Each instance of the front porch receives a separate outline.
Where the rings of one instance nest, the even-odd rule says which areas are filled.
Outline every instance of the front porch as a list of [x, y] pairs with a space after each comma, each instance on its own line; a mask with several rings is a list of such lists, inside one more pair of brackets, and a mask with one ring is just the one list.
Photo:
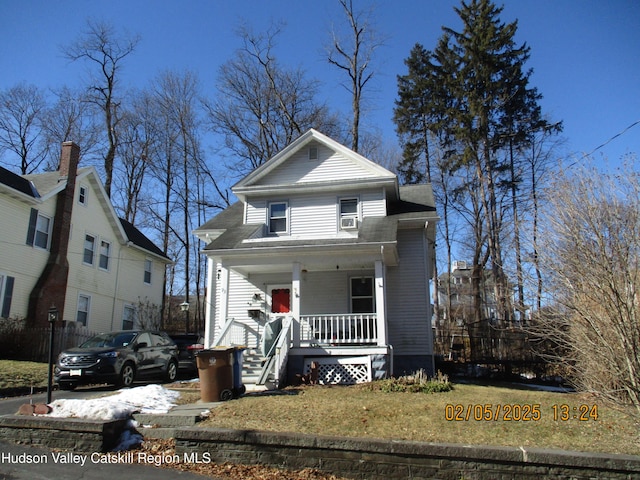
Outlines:
[[245, 346], [247, 350], [243, 364], [243, 382], [253, 387], [270, 389], [296, 383], [301, 376], [309, 374], [314, 361], [318, 368], [318, 382], [325, 384], [350, 384], [366, 382], [391, 375], [392, 367], [392, 350], [390, 346], [379, 345], [377, 314], [326, 314], [304, 315], [297, 319], [291, 315], [269, 315], [264, 322], [256, 321], [252, 324], [230, 318], [217, 334], [214, 345]]

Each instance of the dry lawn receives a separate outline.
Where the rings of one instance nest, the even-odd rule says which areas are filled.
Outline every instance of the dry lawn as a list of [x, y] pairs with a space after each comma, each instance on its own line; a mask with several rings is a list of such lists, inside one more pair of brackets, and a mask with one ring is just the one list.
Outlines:
[[[372, 390], [366, 386], [313, 386], [289, 388], [277, 393], [248, 395], [213, 408], [210, 419], [198, 425], [205, 427], [213, 427], [305, 433], [315, 435], [365, 437], [432, 442], [533, 447], [640, 455], [639, 426], [630, 414], [598, 402], [593, 396], [573, 393], [556, 393], [462, 384], [456, 384], [451, 392], [430, 394], [418, 393], [387, 393]], [[538, 405], [539, 420], [515, 421], [505, 417], [505, 405]], [[597, 420], [591, 417], [584, 422], [572, 416], [579, 416], [581, 404], [597, 408]], [[554, 405], [567, 405], [568, 409], [568, 420], [554, 419]], [[463, 405], [462, 420], [447, 420], [446, 416], [456, 413], [448, 405]], [[483, 405], [476, 411], [472, 406], [468, 420], [464, 419], [468, 405]], [[487, 410], [492, 413], [491, 420], [484, 420], [484, 405], [492, 405]], [[558, 418], [564, 412], [558, 407]], [[482, 420], [473, 420], [476, 415]]]

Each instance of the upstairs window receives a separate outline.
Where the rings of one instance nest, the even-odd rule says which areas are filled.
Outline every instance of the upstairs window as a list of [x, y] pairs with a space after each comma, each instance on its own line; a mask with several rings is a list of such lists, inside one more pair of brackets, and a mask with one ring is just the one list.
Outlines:
[[288, 231], [287, 218], [287, 214], [288, 206], [286, 202], [278, 202], [269, 204], [269, 234], [276, 234], [285, 233]]
[[100, 245], [99, 266], [101, 269], [108, 270], [109, 268], [111, 248], [111, 244], [107, 241], [101, 240]]
[[316, 147], [310, 147], [308, 152], [308, 156], [309, 160], [317, 160], [318, 158], [318, 148]]
[[352, 230], [357, 228], [358, 216], [358, 198], [345, 198], [340, 200], [340, 209], [339, 222], [340, 230]]
[[86, 186], [82, 185], [79, 187], [78, 202], [80, 205], [87, 206], [88, 202], [88, 190]]
[[31, 209], [27, 238], [27, 245], [34, 246], [44, 249], [48, 249], [50, 245], [50, 240], [52, 224], [51, 218], [40, 213], [35, 209]]
[[85, 237], [83, 257], [83, 262], [88, 265], [94, 265], [94, 258], [96, 242], [96, 237], [86, 233]]

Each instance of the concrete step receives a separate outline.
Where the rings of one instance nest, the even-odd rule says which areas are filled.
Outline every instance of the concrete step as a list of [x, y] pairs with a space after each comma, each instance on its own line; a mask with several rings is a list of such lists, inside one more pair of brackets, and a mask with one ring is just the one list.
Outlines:
[[220, 402], [199, 402], [194, 404], [180, 405], [176, 406], [169, 412], [161, 414], [149, 414], [137, 413], [133, 415], [133, 419], [142, 427], [165, 428], [186, 427], [194, 425], [208, 416], [210, 409], [220, 404]]

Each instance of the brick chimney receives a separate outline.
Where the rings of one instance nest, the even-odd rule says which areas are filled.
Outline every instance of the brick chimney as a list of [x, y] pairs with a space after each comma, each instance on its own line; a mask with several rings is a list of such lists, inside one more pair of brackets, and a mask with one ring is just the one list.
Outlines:
[[56, 196], [56, 205], [53, 224], [51, 243], [48, 261], [30, 295], [27, 320], [30, 325], [37, 326], [48, 326], [48, 311], [53, 305], [58, 311], [58, 318], [61, 322], [63, 317], [69, 267], [67, 257], [71, 226], [72, 213], [74, 202], [75, 186], [80, 153], [80, 149], [78, 145], [72, 142], [64, 142], [62, 146], [59, 171], [60, 175], [60, 181], [66, 181], [66, 187]]
[[77, 167], [79, 160], [79, 156], [80, 150], [79, 146], [74, 143], [69, 141], [62, 144], [62, 150], [60, 159], [59, 172], [61, 178], [68, 178], [70, 170], [73, 169], [74, 177], [77, 172]]

